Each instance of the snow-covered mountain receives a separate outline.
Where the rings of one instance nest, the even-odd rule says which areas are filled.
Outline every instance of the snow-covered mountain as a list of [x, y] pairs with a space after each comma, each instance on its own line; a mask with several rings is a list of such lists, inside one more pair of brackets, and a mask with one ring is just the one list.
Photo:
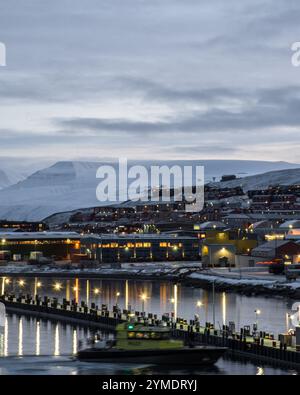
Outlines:
[[9, 180], [9, 179], [6, 173], [2, 170], [0, 170], [0, 189], [6, 188], [7, 187], [13, 183]]
[[[99, 182], [96, 178], [96, 172], [99, 166], [108, 162], [67, 162], [57, 162], [57, 163], [49, 167], [34, 173], [24, 180], [0, 190], [0, 219], [19, 220], [41, 220], [55, 213], [96, 206], [102, 205], [96, 198], [96, 188]], [[145, 166], [166, 164], [170, 166], [175, 165], [203, 165], [205, 169], [205, 180], [211, 180], [213, 176], [219, 179], [222, 174], [235, 174], [239, 176], [264, 172], [270, 170], [293, 169], [299, 165], [281, 162], [214, 160], [205, 160], [201, 161], [179, 161], [133, 162], [137, 164], [145, 164]], [[278, 172], [283, 174], [281, 181], [286, 183], [290, 179], [291, 183], [295, 181], [300, 183], [300, 169]], [[253, 180], [253, 186], [258, 179], [263, 183], [263, 178], [267, 177], [265, 184], [272, 182], [276, 177], [277, 172], [272, 171], [271, 176], [264, 176], [246, 177], [244, 180]], [[243, 180], [235, 180], [227, 185], [240, 185]]]
[[280, 185], [292, 185], [296, 184], [300, 185], [300, 168], [295, 169], [289, 169], [274, 171], [269, 172], [246, 177], [230, 181], [214, 183], [210, 184], [220, 187], [234, 187], [241, 186], [244, 191], [259, 189], [264, 189], [269, 186]]
[[95, 206], [99, 204], [96, 198], [95, 190], [97, 185], [96, 174], [99, 164], [86, 162], [59, 162], [48, 168], [35, 172], [24, 180], [0, 191], [0, 218], [12, 220], [27, 220], [31, 221], [40, 220], [54, 213], [82, 207], [86, 207]]
[[25, 179], [30, 173], [27, 171], [23, 169], [19, 171], [16, 164], [12, 166], [10, 165], [12, 164], [5, 164], [3, 163], [3, 159], [0, 158], [0, 190], [5, 188]]

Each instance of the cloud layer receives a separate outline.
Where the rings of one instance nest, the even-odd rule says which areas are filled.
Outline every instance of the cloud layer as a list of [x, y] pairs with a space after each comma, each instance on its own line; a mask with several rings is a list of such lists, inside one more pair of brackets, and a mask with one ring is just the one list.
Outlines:
[[96, 0], [82, 1], [54, 0], [50, 3], [30, 0], [23, 4], [16, 0], [0, 4], [0, 42], [5, 42], [7, 49], [7, 68], [0, 68], [0, 155], [4, 157], [54, 160], [126, 156], [130, 158], [190, 159], [219, 158], [283, 160], [298, 162], [300, 115], [300, 69], [291, 66], [291, 43], [300, 40], [300, 5], [298, 1], [268, 0], [223, 1], [173, 0]]

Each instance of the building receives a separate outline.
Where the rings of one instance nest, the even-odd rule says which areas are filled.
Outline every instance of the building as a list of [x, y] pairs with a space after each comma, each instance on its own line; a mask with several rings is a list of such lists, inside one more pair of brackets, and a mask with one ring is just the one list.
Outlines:
[[226, 226], [223, 222], [217, 221], [209, 221], [199, 224], [195, 224], [194, 226], [194, 230], [208, 231], [209, 230], [223, 230], [227, 227]]
[[202, 245], [202, 261], [204, 265], [211, 266], [235, 266], [235, 254], [243, 254], [250, 255], [251, 250], [257, 246], [256, 234], [247, 234], [244, 232], [236, 230], [224, 230], [226, 231], [211, 232], [207, 233]]
[[297, 192], [288, 187], [280, 186], [271, 186], [264, 190], [252, 190], [248, 191], [248, 196], [252, 201], [251, 208], [259, 210], [296, 210], [299, 208], [297, 204]]
[[298, 263], [300, 254], [300, 245], [292, 241], [288, 240], [272, 240], [257, 247], [252, 250], [251, 255], [256, 258], [260, 258], [260, 260], [264, 260], [269, 259], [267, 260], [281, 259], [285, 264], [294, 263]]
[[289, 240], [293, 240], [298, 241], [300, 240], [300, 228], [292, 228], [292, 230], [291, 228], [285, 236], [285, 239]]
[[300, 220], [298, 220], [294, 219], [296, 220], [291, 220], [283, 222], [279, 227], [284, 231], [288, 232], [289, 230], [294, 229], [300, 228]]
[[106, 235], [91, 235], [82, 237], [81, 242], [81, 253], [87, 256], [92, 260], [96, 260], [101, 263], [118, 262], [170, 261], [183, 260], [193, 261], [194, 260], [200, 260], [201, 256], [200, 241], [196, 237], [182, 236], [170, 234], [141, 234], [119, 235], [114, 234]]
[[7, 232], [12, 231], [33, 232], [39, 232], [48, 230], [48, 226], [45, 223], [41, 222], [36, 222], [16, 221], [12, 221], [0, 220], [0, 230], [6, 231]]
[[220, 181], [223, 182], [231, 181], [236, 180], [237, 176], [236, 178], [236, 175], [224, 175], [222, 176]]
[[7, 260], [12, 259], [18, 255], [18, 260], [28, 260], [35, 256], [41, 256], [51, 258], [58, 260], [71, 259], [73, 254], [80, 251], [80, 241], [81, 237], [78, 233], [72, 232], [9, 232], [5, 233], [3, 231], [0, 235], [0, 261], [2, 256]]
[[242, 228], [247, 227], [251, 224], [251, 220], [249, 216], [249, 215], [241, 213], [232, 213], [227, 215], [223, 218], [223, 219], [226, 225], [227, 225], [230, 227]]

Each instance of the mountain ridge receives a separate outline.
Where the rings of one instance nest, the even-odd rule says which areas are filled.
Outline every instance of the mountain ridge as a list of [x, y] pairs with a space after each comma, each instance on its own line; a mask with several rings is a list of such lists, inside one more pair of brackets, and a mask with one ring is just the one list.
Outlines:
[[[50, 166], [40, 170], [36, 171], [25, 179], [13, 185], [7, 187], [0, 190], [0, 219], [16, 220], [39, 221], [55, 213], [75, 210], [79, 208], [85, 208], [104, 205], [96, 199], [96, 189], [99, 182], [96, 178], [96, 172], [99, 166], [111, 164], [117, 166], [116, 162], [110, 161], [99, 162], [79, 161], [59, 161]], [[166, 164], [170, 166], [177, 164], [182, 166], [187, 165], [204, 165], [206, 174], [206, 179], [218, 178], [223, 174], [243, 174], [252, 172], [263, 173], [265, 169], [274, 169], [282, 170], [282, 167], [288, 167], [287, 172], [297, 169], [299, 170], [299, 184], [300, 182], [300, 165], [286, 162], [242, 161], [237, 160], [233, 161], [227, 160], [193, 160], [179, 161], [172, 160], [168, 161], [129, 161], [128, 164], [144, 164], [147, 168], [151, 165], [161, 165]], [[234, 181], [238, 186], [245, 177]], [[298, 179], [298, 173], [292, 180]], [[287, 174], [283, 177], [287, 178]], [[233, 185], [229, 183], [225, 185]]]

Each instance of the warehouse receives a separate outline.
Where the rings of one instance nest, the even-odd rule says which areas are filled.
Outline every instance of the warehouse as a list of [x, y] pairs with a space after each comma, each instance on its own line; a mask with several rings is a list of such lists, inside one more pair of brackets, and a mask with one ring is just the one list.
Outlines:
[[169, 234], [168, 235], [146, 234], [112, 235], [100, 235], [102, 236], [92, 235], [81, 238], [81, 253], [86, 255], [91, 259], [101, 262], [127, 262], [150, 261], [165, 261], [186, 260], [188, 261], [200, 259], [200, 242], [196, 237], [180, 236]]
[[79, 252], [80, 248], [80, 240], [81, 236], [75, 232], [0, 232], [0, 260], [29, 260], [36, 256], [40, 256], [57, 259], [58, 260], [71, 259], [73, 253]]

